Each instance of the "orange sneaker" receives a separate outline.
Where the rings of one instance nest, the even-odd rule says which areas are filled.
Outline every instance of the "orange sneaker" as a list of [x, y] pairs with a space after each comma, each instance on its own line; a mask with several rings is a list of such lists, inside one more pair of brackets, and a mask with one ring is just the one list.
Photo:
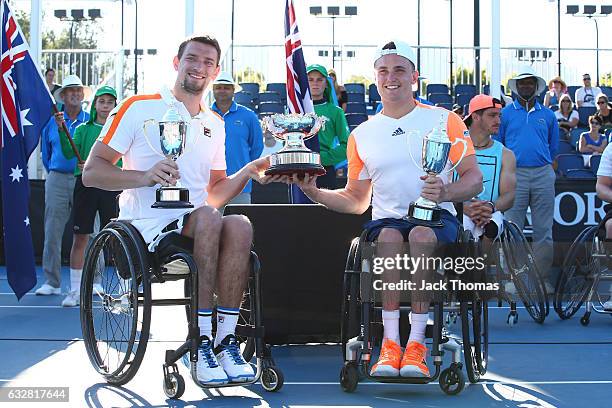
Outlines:
[[429, 371], [426, 362], [427, 349], [425, 345], [415, 341], [410, 341], [407, 345], [401, 361], [400, 375], [403, 377], [429, 377]]
[[399, 376], [400, 370], [400, 363], [402, 355], [401, 346], [392, 340], [385, 338], [382, 345], [378, 361], [372, 368], [370, 374], [372, 376]]

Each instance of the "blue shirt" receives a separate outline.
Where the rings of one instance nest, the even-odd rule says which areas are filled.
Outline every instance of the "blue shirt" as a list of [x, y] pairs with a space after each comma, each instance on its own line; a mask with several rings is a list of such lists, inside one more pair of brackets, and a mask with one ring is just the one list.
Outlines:
[[553, 112], [536, 101], [534, 107], [529, 112], [516, 100], [502, 109], [499, 133], [493, 137], [515, 153], [517, 167], [539, 167], [551, 164], [558, 150], [559, 140], [559, 129], [557, 120]]
[[[66, 159], [63, 154], [57, 125], [53, 115], [43, 129], [41, 135], [41, 144], [42, 162], [47, 172], [54, 171], [62, 173], [73, 173], [77, 163], [76, 158]], [[90, 116], [87, 112], [81, 110], [73, 122], [64, 111], [64, 119], [71, 136], [73, 135], [77, 126], [88, 121]]]
[[[226, 134], [225, 147], [227, 174], [231, 175], [237, 172], [248, 163], [260, 157], [263, 150], [263, 135], [260, 123], [256, 115], [251, 109], [233, 102], [229, 110], [223, 115], [215, 103], [212, 105], [211, 109], [223, 117], [225, 124], [225, 130]], [[250, 193], [252, 188], [252, 182], [249, 181], [242, 193]]]

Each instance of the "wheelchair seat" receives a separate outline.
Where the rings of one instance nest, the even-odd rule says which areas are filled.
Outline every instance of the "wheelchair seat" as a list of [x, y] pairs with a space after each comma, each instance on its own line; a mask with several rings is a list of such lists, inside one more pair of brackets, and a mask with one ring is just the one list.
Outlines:
[[182, 256], [177, 256], [177, 254], [193, 254], [193, 239], [177, 233], [175, 232], [171, 232], [164, 237], [157, 245], [154, 255], [156, 262], [161, 268], [162, 275], [167, 275], [182, 276], [187, 275], [191, 272], [189, 266]]

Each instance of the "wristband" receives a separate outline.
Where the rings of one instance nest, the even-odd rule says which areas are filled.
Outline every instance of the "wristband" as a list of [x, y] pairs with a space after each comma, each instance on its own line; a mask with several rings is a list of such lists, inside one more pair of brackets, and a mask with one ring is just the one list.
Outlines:
[[495, 212], [496, 210], [495, 204], [491, 201], [487, 201], [486, 204], [490, 205], [492, 209], [492, 212]]

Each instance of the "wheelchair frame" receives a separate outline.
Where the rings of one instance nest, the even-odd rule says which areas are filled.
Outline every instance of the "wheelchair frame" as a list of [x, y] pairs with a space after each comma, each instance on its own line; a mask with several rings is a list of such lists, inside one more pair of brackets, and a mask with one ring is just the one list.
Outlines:
[[[186, 340], [177, 350], [166, 350], [163, 368], [164, 379], [163, 386], [165, 394], [170, 398], [176, 399], [181, 397], [185, 389], [185, 382], [178, 370], [176, 362], [189, 352], [190, 372], [195, 384], [204, 389], [250, 385], [261, 379], [263, 388], [269, 391], [277, 391], [282, 387], [284, 380], [282, 372], [275, 364], [271, 354], [271, 348], [264, 343], [263, 316], [261, 302], [260, 265], [257, 255], [251, 250], [250, 263], [250, 272], [246, 294], [241, 306], [236, 335], [241, 344], [243, 356], [248, 363], [255, 354], [257, 370], [253, 381], [218, 385], [203, 384], [198, 381], [195, 365], [198, 359], [198, 348], [200, 341], [197, 312], [198, 306], [198, 270], [192, 255], [193, 241], [178, 234], [170, 234], [161, 241], [155, 253], [149, 253], [138, 231], [128, 221], [112, 221], [95, 237], [87, 248], [81, 288], [81, 325], [88, 356], [93, 366], [110, 384], [123, 385], [130, 381], [138, 371], [146, 350], [149, 333], [152, 306], [164, 306], [185, 305], [188, 324], [188, 335]], [[185, 280], [185, 298], [152, 299], [151, 283], [161, 283], [173, 280]], [[111, 327], [111, 338], [98, 337], [94, 320], [95, 309], [100, 310], [106, 320], [106, 327]], [[93, 283], [103, 275], [108, 276], [109, 285], [116, 281], [113, 287], [105, 288], [105, 294], [93, 293]], [[183, 262], [187, 273], [177, 274], [167, 274], [167, 264], [178, 261]], [[114, 349], [118, 350], [116, 366], [107, 355]], [[129, 331], [129, 338], [117, 341], [117, 331], [124, 335]], [[122, 320], [129, 320], [126, 332], [119, 326]], [[104, 274], [100, 271], [100, 256], [103, 256]]]
[[[562, 270], [556, 285], [554, 301], [554, 309], [562, 320], [570, 319], [585, 303], [585, 312], [579, 322], [586, 327], [590, 322], [590, 316], [592, 311], [603, 314], [612, 314], [612, 310], [603, 309], [603, 302], [597, 290], [600, 282], [605, 281], [612, 281], [612, 271], [607, 266], [601, 266], [602, 261], [607, 263], [612, 254], [608, 254], [599, 235], [601, 229], [605, 227], [602, 220], [597, 226], [588, 227], [582, 230], [571, 245], [564, 260]], [[577, 280], [577, 285], [581, 285], [576, 289], [568, 286], [573, 279]], [[568, 300], [568, 292], [570, 292]]]
[[[431, 349], [435, 370], [432, 376], [424, 378], [388, 377], [374, 377], [370, 375], [369, 370], [374, 341], [380, 336], [375, 332], [381, 332], [382, 325], [375, 321], [375, 315], [383, 306], [376, 306], [372, 294], [372, 274], [369, 263], [361, 258], [361, 248], [365, 241], [365, 230], [360, 237], [353, 239], [347, 259], [344, 277], [341, 323], [341, 339], [344, 363], [340, 373], [340, 385], [345, 392], [354, 392], [360, 379], [367, 378], [375, 382], [392, 383], [425, 384], [439, 379], [440, 388], [446, 393], [452, 395], [460, 393], [466, 384], [462, 369], [461, 352], [463, 348], [468, 376], [471, 382], [475, 383], [486, 373], [488, 357], [488, 306], [486, 301], [479, 300], [459, 302], [459, 307], [455, 306], [445, 308], [441, 302], [432, 302], [434, 319], [432, 324], [428, 323], [425, 337], [434, 339]], [[445, 309], [450, 312], [460, 313], [462, 323], [462, 339], [451, 336], [443, 323], [443, 314]], [[448, 368], [441, 370], [445, 350], [452, 352], [452, 362]], [[400, 311], [405, 313], [409, 307], [401, 306]], [[359, 319], [359, 328], [355, 324], [354, 319]]]

